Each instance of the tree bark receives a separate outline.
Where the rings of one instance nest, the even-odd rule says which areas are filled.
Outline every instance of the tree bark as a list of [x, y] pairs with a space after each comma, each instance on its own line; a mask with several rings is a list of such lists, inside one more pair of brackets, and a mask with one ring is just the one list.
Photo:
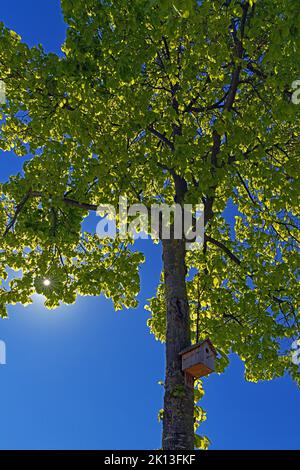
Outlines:
[[166, 324], [166, 368], [163, 425], [163, 436], [162, 447], [166, 450], [189, 450], [194, 449], [194, 393], [193, 389], [185, 384], [185, 379], [181, 367], [181, 358], [178, 354], [190, 344], [189, 310], [186, 285], [185, 240], [162, 240], [166, 299], [166, 309], [167, 313]]

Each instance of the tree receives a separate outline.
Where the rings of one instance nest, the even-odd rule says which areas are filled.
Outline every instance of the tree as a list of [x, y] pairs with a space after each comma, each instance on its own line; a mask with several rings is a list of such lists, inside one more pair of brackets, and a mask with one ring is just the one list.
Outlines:
[[[101, 240], [93, 234], [81, 231], [81, 222], [102, 203], [117, 204], [120, 195], [126, 195], [130, 204], [143, 202], [148, 208], [159, 200], [171, 204], [204, 202], [205, 237], [203, 251], [186, 251], [185, 239], [162, 240], [164, 267], [157, 293], [148, 306], [151, 313], [149, 325], [156, 338], [166, 342], [166, 368], [162, 447], [166, 449], [193, 449], [195, 428], [203, 413], [195, 404], [203, 392], [198, 382], [195, 392], [185, 384], [178, 353], [193, 341], [209, 336], [219, 353], [217, 369], [220, 373], [226, 368], [230, 351], [237, 353], [245, 363], [246, 377], [250, 381], [269, 380], [287, 373], [300, 384], [299, 368], [291, 361], [289, 340], [299, 335], [298, 290], [298, 239], [299, 181], [297, 177], [299, 150], [299, 109], [291, 102], [292, 82], [299, 77], [300, 55], [300, 13], [297, 0], [159, 0], [111, 1], [105, 0], [61, 1], [68, 30], [61, 56], [44, 52], [42, 46], [30, 48], [22, 42], [17, 34], [1, 25], [0, 61], [1, 77], [6, 84], [8, 102], [2, 106], [1, 148], [23, 156], [30, 153], [32, 158], [24, 164], [24, 172], [11, 177], [1, 188], [0, 223], [1, 234], [0, 275], [4, 282], [7, 277], [7, 267], [22, 271], [22, 277], [14, 276], [8, 287], [2, 282], [0, 298], [0, 314], [7, 316], [6, 306], [17, 302], [30, 303], [33, 292], [44, 293], [46, 307], [55, 308], [60, 302], [73, 303], [78, 295], [104, 295], [112, 299], [116, 309], [135, 307], [139, 284], [138, 268], [144, 256], [131, 250], [131, 240]], [[230, 225], [223, 212], [230, 200], [236, 211], [235, 221]], [[197, 436], [196, 447], [203, 446], [208, 442]], [[51, 287], [42, 282], [50, 278]]]

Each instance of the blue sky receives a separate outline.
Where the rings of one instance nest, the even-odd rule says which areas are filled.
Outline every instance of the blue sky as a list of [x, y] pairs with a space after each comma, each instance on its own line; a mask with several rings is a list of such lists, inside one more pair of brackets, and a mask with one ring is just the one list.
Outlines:
[[[9, 320], [0, 320], [0, 338], [7, 343], [7, 365], [0, 367], [0, 449], [159, 449], [161, 429], [156, 416], [162, 405], [162, 387], [157, 383], [164, 377], [164, 348], [150, 335], [146, 325], [147, 313], [143, 307], [147, 298], [154, 294], [161, 267], [160, 246], [153, 246], [150, 241], [140, 241], [137, 246], [145, 252], [147, 260], [141, 271], [142, 289], [139, 309], [115, 313], [110, 302], [102, 298], [79, 298], [75, 305], [48, 312], [43, 307], [41, 299], [37, 298], [32, 306], [25, 308], [19, 306], [9, 307]], [[201, 433], [208, 435], [212, 442], [212, 449], [299, 449], [300, 394], [295, 384], [287, 377], [269, 383], [251, 384], [244, 380], [242, 363], [234, 357], [231, 364], [223, 376], [212, 375], [205, 380], [206, 395], [202, 403], [209, 419], [201, 426]], [[47, 51], [59, 52], [66, 31], [60, 11], [59, 1], [23, 0], [1, 0], [0, 20], [20, 34], [25, 42], [31, 45], [41, 43]], [[23, 160], [11, 154], [0, 153], [0, 180], [4, 181], [10, 175], [21, 169]], [[96, 219], [91, 217], [90, 226], [95, 227]]]

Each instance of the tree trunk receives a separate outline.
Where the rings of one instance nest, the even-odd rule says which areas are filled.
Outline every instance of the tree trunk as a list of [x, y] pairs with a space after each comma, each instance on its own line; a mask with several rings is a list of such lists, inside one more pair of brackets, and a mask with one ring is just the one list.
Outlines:
[[181, 369], [181, 358], [179, 354], [183, 349], [190, 345], [190, 337], [189, 310], [186, 287], [185, 240], [162, 240], [167, 314], [166, 323], [166, 364], [165, 387], [164, 406], [163, 429], [163, 438], [162, 447], [166, 450], [189, 450], [194, 449], [194, 394], [193, 389], [185, 384], [184, 374]]

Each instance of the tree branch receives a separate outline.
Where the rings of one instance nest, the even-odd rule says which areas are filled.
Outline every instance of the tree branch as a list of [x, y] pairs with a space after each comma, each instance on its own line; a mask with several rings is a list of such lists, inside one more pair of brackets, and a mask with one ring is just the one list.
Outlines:
[[[71, 198], [65, 197], [63, 197], [61, 201], [68, 205], [79, 208], [92, 211], [97, 211], [98, 206], [93, 204], [82, 202], [77, 201]], [[42, 197], [43, 195], [43, 193], [39, 192], [32, 192], [31, 195], [33, 197]]]
[[213, 244], [222, 250], [228, 255], [230, 259], [236, 263], [236, 264], [241, 265], [241, 260], [228, 249], [223, 243], [218, 241], [206, 234], [205, 235], [205, 241], [209, 242]]
[[149, 132], [159, 139], [160, 141], [164, 143], [169, 147], [172, 152], [174, 152], [175, 148], [173, 143], [166, 137], [158, 131], [151, 126], [150, 126], [147, 128]]
[[239, 172], [238, 170], [237, 173], [237, 174], [242, 184], [248, 195], [250, 199], [254, 205], [257, 205], [257, 203], [254, 199], [250, 191], [242, 177], [240, 173]]
[[[243, 5], [243, 13], [240, 26], [240, 40], [237, 35], [237, 30], [234, 23], [233, 26], [233, 37], [236, 48], [237, 54], [237, 58], [238, 60], [242, 59], [244, 51], [243, 45], [243, 41], [248, 11], [249, 7], [249, 2]], [[233, 72], [229, 92], [224, 107], [225, 110], [229, 111], [231, 110], [235, 100], [237, 92], [240, 79], [240, 75], [242, 68], [239, 64]]]
[[8, 225], [7, 226], [5, 231], [3, 235], [4, 238], [8, 233], [14, 226], [17, 220], [17, 218], [20, 213], [23, 209], [27, 202], [31, 196], [32, 194], [30, 190], [27, 194], [20, 203], [20, 204], [17, 205], [15, 213], [12, 219]]

